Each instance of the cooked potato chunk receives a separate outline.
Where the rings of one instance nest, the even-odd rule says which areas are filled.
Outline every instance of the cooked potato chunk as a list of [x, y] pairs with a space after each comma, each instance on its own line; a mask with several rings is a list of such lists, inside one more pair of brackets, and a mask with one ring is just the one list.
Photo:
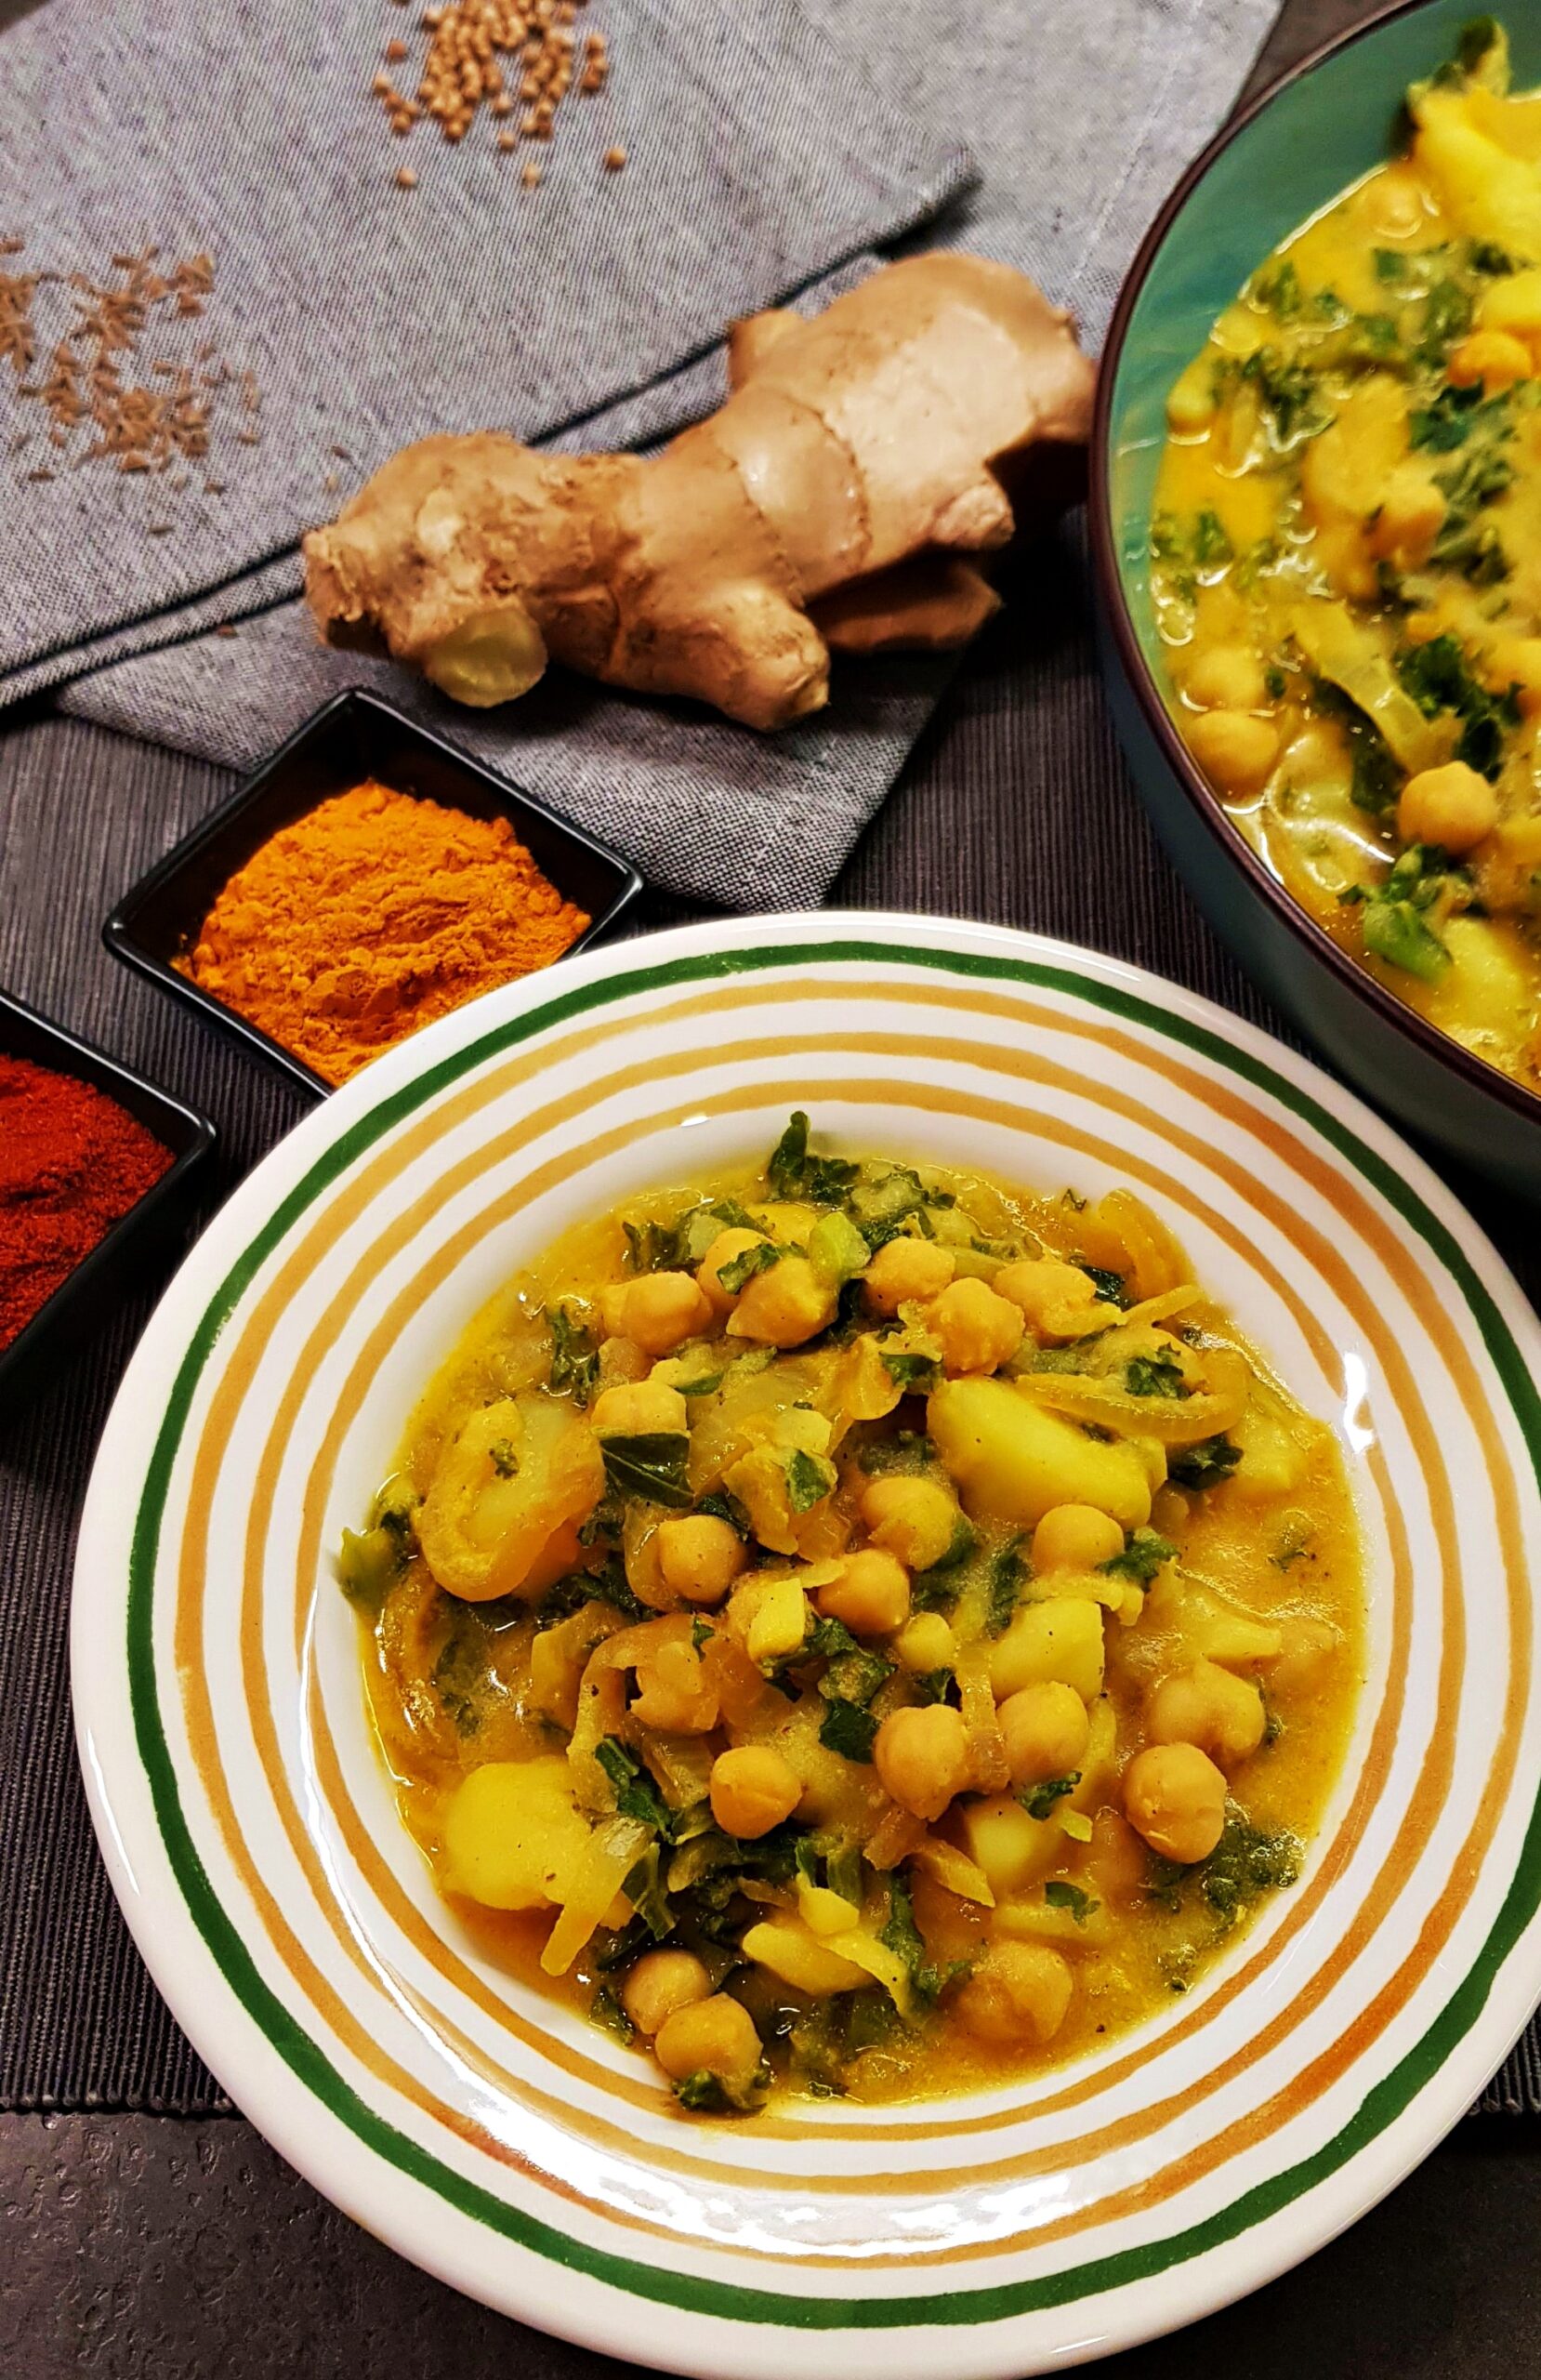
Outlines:
[[[468, 1601], [542, 1593], [578, 1553], [571, 1526], [587, 1517], [600, 1500], [604, 1486], [602, 1457], [590, 1429], [569, 1408], [536, 1395], [498, 1399], [472, 1414], [441, 1457], [417, 1516], [418, 1540], [434, 1577], [447, 1592]], [[556, 1562], [545, 1558], [555, 1545]]]
[[1139, 1455], [1127, 1445], [1091, 1438], [1078, 1426], [1030, 1403], [1008, 1382], [991, 1378], [949, 1381], [931, 1394], [928, 1408], [929, 1429], [968, 1513], [1031, 1528], [1056, 1505], [1083, 1502], [1107, 1514], [1126, 1530], [1145, 1525], [1150, 1516], [1152, 1486]]
[[490, 1762], [469, 1771], [452, 1794], [443, 1818], [443, 1873], [447, 1887], [493, 1908], [525, 1911], [565, 1900], [589, 1847], [590, 1826], [575, 1805], [567, 1762], [548, 1754], [527, 1762]]
[[1021, 1692], [1024, 1688], [1054, 1681], [1071, 1687], [1084, 1703], [1093, 1700], [1101, 1690], [1104, 1661], [1103, 1606], [1087, 1597], [1050, 1597], [1020, 1608], [993, 1649], [990, 1664], [990, 1683], [998, 1701]]

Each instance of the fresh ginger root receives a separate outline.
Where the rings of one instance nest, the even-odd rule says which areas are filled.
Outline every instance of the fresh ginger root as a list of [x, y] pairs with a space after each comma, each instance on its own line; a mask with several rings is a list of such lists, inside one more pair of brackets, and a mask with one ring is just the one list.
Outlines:
[[698, 697], [753, 728], [776, 729], [826, 703], [830, 651], [962, 644], [997, 605], [975, 560], [1005, 546], [1018, 525], [1015, 509], [1055, 509], [1073, 496], [1088, 429], [1094, 375], [1070, 324], [1022, 274], [988, 260], [941, 252], [887, 266], [811, 321], [777, 310], [735, 324], [729, 342], [730, 399], [655, 456], [542, 455], [498, 432], [428, 437], [394, 456], [304, 549], [310, 605], [329, 641], [383, 644], [460, 702], [489, 707], [525, 693], [553, 658], [583, 673], [644, 693]]

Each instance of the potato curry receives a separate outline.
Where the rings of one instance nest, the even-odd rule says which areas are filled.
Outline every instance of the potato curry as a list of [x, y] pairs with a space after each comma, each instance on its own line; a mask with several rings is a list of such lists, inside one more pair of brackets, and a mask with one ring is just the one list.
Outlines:
[[1463, 1045], [1532, 1089], [1541, 1088], [1541, 97], [1510, 97], [1505, 34], [1486, 19], [1468, 29], [1456, 60], [1408, 92], [1404, 148], [1283, 245], [1256, 272], [1173, 389], [1151, 539], [1152, 588], [1183, 739], [1233, 818], [1291, 893], [1376, 978]]
[[981, 2088], [1080, 2053], [1172, 2003], [1271, 1894], [1294, 1883], [1341, 1762], [1363, 1667], [1360, 1540], [1336, 1439], [1294, 1403], [1192, 1274], [1172, 1233], [1132, 1194], [1035, 1196], [939, 1167], [817, 1154], [798, 1113], [764, 1167], [646, 1197], [572, 1229], [481, 1316], [428, 1388], [365, 1527], [345, 1536], [339, 1573], [362, 1619], [370, 1705], [406, 1822], [480, 1944], [652, 2056], [686, 2110], [751, 2112], [776, 2088], [874, 2100]]

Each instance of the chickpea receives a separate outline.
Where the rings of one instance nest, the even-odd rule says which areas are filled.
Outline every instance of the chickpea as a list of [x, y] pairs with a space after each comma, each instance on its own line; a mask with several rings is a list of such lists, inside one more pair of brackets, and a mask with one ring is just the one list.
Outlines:
[[1206, 1858], [1218, 1844], [1224, 1822], [1227, 1783], [1222, 1773], [1202, 1751], [1186, 1743], [1146, 1748], [1130, 1762], [1124, 1778], [1125, 1808], [1129, 1822], [1156, 1853], [1186, 1865]]
[[1485, 393], [1495, 393], [1534, 375], [1530, 351], [1523, 341], [1511, 332], [1495, 329], [1476, 330], [1458, 341], [1449, 353], [1445, 375], [1454, 385], [1465, 387], [1482, 383]]
[[1002, 1268], [994, 1278], [994, 1292], [1017, 1305], [1040, 1340], [1071, 1340], [1096, 1329], [1100, 1321], [1117, 1321], [1120, 1310], [1100, 1301], [1095, 1282], [1079, 1267], [1054, 1258], [1027, 1259]]
[[1013, 1787], [1033, 1784], [1074, 1774], [1085, 1760], [1089, 1736], [1089, 1720], [1086, 1706], [1073, 1687], [1060, 1682], [1043, 1682], [1023, 1687], [998, 1705], [997, 1716]]
[[713, 1319], [713, 1306], [690, 1274], [661, 1271], [603, 1291], [599, 1302], [606, 1332], [629, 1338], [653, 1358], [667, 1355], [686, 1341], [706, 1330]]
[[911, 1598], [909, 1574], [892, 1554], [873, 1546], [847, 1558], [838, 1577], [817, 1589], [815, 1598], [822, 1614], [839, 1620], [857, 1634], [887, 1635], [902, 1626], [910, 1615]]
[[620, 1993], [623, 2008], [639, 2030], [652, 2038], [676, 2011], [709, 1998], [712, 1989], [707, 1971], [701, 1960], [682, 1950], [658, 1950], [641, 1956], [626, 1974]]
[[1258, 1750], [1265, 1732], [1266, 1715], [1259, 1687], [1206, 1659], [1203, 1659], [1161, 1681], [1146, 1699], [1144, 1713], [1146, 1734], [1154, 1745], [1195, 1745], [1223, 1769], [1233, 1768]]
[[1445, 517], [1445, 499], [1427, 470], [1410, 463], [1394, 469], [1386, 482], [1378, 503], [1366, 527], [1369, 550], [1378, 558], [1390, 560], [1408, 569], [1419, 566], [1426, 559]]
[[970, 1780], [967, 1735], [961, 1712], [942, 1702], [927, 1706], [904, 1708], [889, 1713], [878, 1728], [873, 1754], [880, 1783], [896, 1803], [928, 1822], [934, 1821]]
[[1260, 790], [1273, 767], [1278, 747], [1277, 731], [1266, 721], [1234, 708], [1218, 708], [1205, 712], [1187, 723], [1185, 731], [1189, 746], [1204, 772], [1224, 793], [1244, 794]]
[[1024, 1318], [1020, 1307], [976, 1277], [968, 1276], [955, 1281], [929, 1304], [926, 1323], [942, 1346], [943, 1368], [949, 1376], [991, 1373], [1018, 1351], [1024, 1332]]
[[1283, 1625], [1284, 1650], [1270, 1667], [1270, 1685], [1285, 1692], [1317, 1684], [1340, 1642], [1337, 1632], [1328, 1623], [1302, 1617], [1285, 1620]]
[[597, 1400], [589, 1417], [599, 1437], [686, 1434], [689, 1424], [686, 1402], [678, 1391], [664, 1384], [646, 1381], [621, 1384], [604, 1391]]
[[599, 1350], [598, 1379], [601, 1392], [619, 1385], [638, 1382], [646, 1379], [653, 1360], [632, 1340], [624, 1336], [612, 1335], [604, 1338]]
[[827, 1326], [834, 1317], [837, 1302], [837, 1288], [821, 1279], [807, 1257], [788, 1256], [750, 1278], [727, 1326], [729, 1332], [783, 1349], [797, 1345]]
[[710, 2072], [726, 2082], [747, 2083], [762, 2063], [760, 2039], [746, 2008], [722, 1992], [678, 2008], [665, 2020], [653, 2041], [654, 2053], [666, 2074], [678, 2082], [701, 2071]]
[[956, 1261], [949, 1250], [923, 1238], [898, 1237], [888, 1242], [877, 1250], [863, 1277], [866, 1302], [881, 1316], [896, 1316], [902, 1303], [937, 1297], [954, 1279]]
[[893, 1475], [875, 1480], [863, 1494], [860, 1510], [873, 1543], [896, 1556], [913, 1570], [925, 1570], [942, 1559], [953, 1544], [962, 1514], [955, 1497], [936, 1481]]
[[1082, 1504], [1065, 1504], [1053, 1507], [1042, 1516], [1034, 1531], [1031, 1550], [1034, 1571], [1043, 1575], [1065, 1570], [1089, 1571], [1120, 1555], [1125, 1550], [1125, 1533], [1117, 1522], [1094, 1507]]
[[719, 1696], [708, 1678], [698, 1651], [687, 1641], [678, 1640], [662, 1645], [639, 1659], [636, 1673], [639, 1689], [631, 1705], [633, 1715], [641, 1725], [672, 1734], [707, 1734], [718, 1724]]
[[1182, 683], [1187, 699], [1201, 709], [1225, 708], [1249, 712], [1261, 708], [1267, 700], [1263, 667], [1252, 652], [1240, 645], [1211, 647], [1194, 659]]
[[1317, 531], [1313, 548], [1314, 559], [1336, 594], [1356, 600], [1371, 601], [1377, 591], [1376, 562], [1369, 553], [1359, 522], [1330, 520]]
[[743, 1542], [730, 1522], [707, 1513], [662, 1521], [655, 1533], [654, 1543], [660, 1582], [669, 1593], [693, 1605], [708, 1606], [720, 1603], [747, 1563], [747, 1554]]
[[1058, 2032], [1069, 2007], [1073, 1980], [1069, 1962], [1048, 1946], [1027, 1942], [995, 1941], [955, 1998], [953, 2008], [967, 2031], [981, 2040], [1002, 2044], [1030, 2041], [1045, 2044]]
[[783, 1755], [769, 1746], [745, 1745], [726, 1750], [716, 1758], [710, 1774], [709, 1795], [714, 1818], [723, 1832], [742, 1840], [755, 1840], [766, 1834], [791, 1815], [803, 1796], [803, 1782]]
[[1522, 715], [1533, 716], [1541, 708], [1541, 638], [1514, 637], [1498, 640], [1491, 649], [1483, 674], [1490, 690], [1501, 694], [1512, 690]]
[[719, 1278], [721, 1268], [752, 1247], [765, 1243], [764, 1233], [743, 1227], [731, 1227], [719, 1233], [710, 1245], [696, 1272], [696, 1282], [716, 1314], [724, 1315], [734, 1307], [741, 1293], [726, 1290]]
[[951, 1665], [956, 1653], [955, 1639], [950, 1623], [938, 1612], [924, 1612], [912, 1617], [893, 1641], [893, 1651], [902, 1666], [913, 1673], [924, 1675]]
[[1404, 842], [1438, 845], [1455, 857], [1470, 851], [1493, 831], [1498, 817], [1497, 797], [1486, 779], [1466, 762], [1454, 760], [1412, 775], [1402, 790], [1397, 812], [1398, 831]]

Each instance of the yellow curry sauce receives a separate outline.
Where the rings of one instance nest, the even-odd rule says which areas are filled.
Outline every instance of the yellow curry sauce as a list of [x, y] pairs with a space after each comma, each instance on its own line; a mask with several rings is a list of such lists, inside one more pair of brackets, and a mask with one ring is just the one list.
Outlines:
[[953, 1170], [815, 1155], [798, 1116], [765, 1168], [647, 1196], [571, 1230], [483, 1313], [427, 1391], [366, 1528], [345, 1539], [339, 1570], [362, 1617], [370, 1707], [404, 1818], [454, 1906], [506, 1964], [655, 2055], [689, 2110], [753, 2111], [772, 2087], [875, 2100], [982, 2088], [1075, 2056], [1172, 2003], [1271, 1892], [1294, 1883], [1349, 1741], [1364, 1652], [1360, 1539], [1336, 1440], [1289, 1399], [1190, 1271], [1171, 1234], [1132, 1195], [1036, 1197]]
[[1541, 97], [1510, 98], [1502, 31], [1486, 20], [1468, 30], [1457, 60], [1409, 93], [1407, 148], [1300, 230], [1260, 267], [1173, 388], [1152, 531], [1152, 593], [1172, 670], [1179, 729], [1232, 817], [1292, 895], [1380, 982], [1469, 1049], [1534, 1089], [1541, 1073]]

